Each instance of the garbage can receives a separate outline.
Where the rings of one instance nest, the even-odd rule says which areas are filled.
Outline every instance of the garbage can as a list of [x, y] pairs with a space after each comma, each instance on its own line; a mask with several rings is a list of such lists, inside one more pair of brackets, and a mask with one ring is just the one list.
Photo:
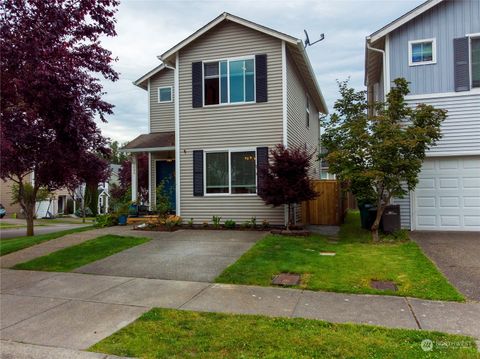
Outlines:
[[375, 207], [371, 204], [366, 203], [362, 203], [358, 205], [360, 214], [361, 226], [364, 229], [370, 229], [373, 222], [369, 225], [370, 221], [369, 219], [370, 217], [369, 210]]
[[377, 209], [376, 207], [372, 205], [368, 210], [366, 225], [365, 229], [370, 230], [374, 223], [377, 215]]
[[400, 205], [390, 205], [386, 207], [382, 216], [381, 225], [381, 230], [385, 233], [390, 234], [395, 232], [401, 229]]

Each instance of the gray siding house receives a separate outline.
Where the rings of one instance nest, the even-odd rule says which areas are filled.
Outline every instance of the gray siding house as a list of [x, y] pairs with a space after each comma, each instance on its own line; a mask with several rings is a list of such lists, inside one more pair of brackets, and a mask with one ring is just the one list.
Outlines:
[[394, 201], [401, 206], [402, 224], [404, 228], [415, 230], [443, 230], [480, 231], [480, 0], [429, 0], [366, 38], [365, 80], [370, 100], [384, 100], [394, 78], [404, 77], [409, 81], [411, 91], [406, 100], [413, 106], [423, 102], [448, 111], [448, 116], [442, 127], [442, 138], [437, 145], [429, 150], [421, 172], [417, 188], [405, 198]]
[[[266, 220], [273, 224], [285, 224], [285, 209], [265, 205], [257, 193], [262, 184], [258, 174], [258, 168], [267, 162], [270, 149], [281, 143], [288, 146], [303, 146], [318, 151], [319, 141], [319, 113], [327, 113], [327, 108], [301, 40], [227, 13], [223, 13], [174, 47], [158, 57], [162, 64], [133, 83], [148, 91], [149, 111], [149, 133], [141, 135], [128, 144], [124, 149], [134, 155], [143, 152], [149, 155], [150, 192], [149, 205], [155, 207], [155, 188], [162, 180], [173, 193], [172, 200], [176, 213], [186, 219], [194, 218], [195, 223], [210, 221], [214, 215], [241, 223], [254, 217], [259, 221]], [[137, 167], [135, 159], [132, 163], [132, 201], [137, 199]], [[311, 176], [316, 179], [319, 175], [319, 162], [314, 160]]]

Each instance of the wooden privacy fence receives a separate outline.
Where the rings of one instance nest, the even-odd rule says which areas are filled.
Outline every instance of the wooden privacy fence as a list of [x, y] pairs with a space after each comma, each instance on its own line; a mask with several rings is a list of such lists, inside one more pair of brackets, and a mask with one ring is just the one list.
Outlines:
[[338, 225], [342, 224], [347, 209], [356, 207], [355, 201], [351, 194], [342, 194], [342, 188], [340, 183], [335, 180], [317, 180], [313, 182], [314, 188], [318, 195], [315, 199], [302, 203], [302, 221], [304, 224], [321, 225]]

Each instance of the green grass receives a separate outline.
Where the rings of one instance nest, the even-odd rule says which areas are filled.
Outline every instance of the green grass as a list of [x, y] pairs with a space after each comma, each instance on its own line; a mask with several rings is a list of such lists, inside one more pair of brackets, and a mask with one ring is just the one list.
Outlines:
[[77, 228], [66, 230], [45, 234], [30, 236], [25, 236], [6, 239], [0, 239], [0, 255], [1, 256], [23, 249], [40, 243], [61, 237], [70, 234], [90, 230], [95, 228], [92, 226], [86, 226]]
[[0, 222], [0, 229], [7, 229], [20, 228], [25, 227], [25, 225], [15, 224], [10, 223], [6, 222]]
[[[479, 358], [475, 343], [472, 338], [441, 333], [414, 330], [390, 329], [364, 325], [336, 324], [313, 320], [284, 318], [272, 318], [261, 316], [204, 313], [166, 309], [153, 309], [131, 324], [91, 347], [90, 351], [122, 356], [148, 358], [337, 358]], [[421, 349], [421, 341], [428, 338], [434, 342], [433, 350], [427, 353]]]
[[[39, 223], [44, 225], [53, 224], [83, 224], [83, 219], [81, 218], [65, 217], [59, 217], [61, 218], [47, 219], [38, 219], [34, 222]], [[86, 217], [85, 222], [87, 224], [92, 223], [95, 221], [95, 217]]]
[[[226, 269], [215, 281], [222, 283], [249, 284], [264, 286], [269, 286], [274, 275], [285, 272], [302, 274], [301, 288], [337, 292], [379, 294], [406, 296], [437, 300], [463, 301], [464, 297], [449, 283], [415, 243], [410, 241], [398, 241], [391, 237], [384, 238], [384, 242], [372, 244], [369, 232], [359, 228], [358, 213], [351, 213], [342, 227], [338, 244], [329, 243], [328, 238], [316, 234], [305, 238], [268, 235], [262, 240], [258, 242], [235, 263]], [[395, 281], [399, 291], [382, 291], [370, 288], [371, 279]], [[319, 251], [336, 251], [336, 256], [320, 256]]]
[[104, 258], [134, 246], [149, 242], [150, 238], [128, 237], [113, 235], [106, 235], [52, 253], [48, 255], [36, 258], [27, 262], [17, 264], [12, 268], [17, 269], [47, 271], [53, 271], [68, 272], [87, 264]]

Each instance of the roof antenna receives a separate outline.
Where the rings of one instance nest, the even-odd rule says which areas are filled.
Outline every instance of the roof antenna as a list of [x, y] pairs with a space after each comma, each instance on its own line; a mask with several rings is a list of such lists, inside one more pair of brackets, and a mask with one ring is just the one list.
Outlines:
[[317, 40], [312, 43], [310, 41], [309, 36], [307, 30], [304, 30], [304, 31], [306, 38], [304, 42], [304, 48], [306, 48], [308, 46], [312, 46], [317, 43], [323, 40], [324, 40], [325, 36], [323, 32], [320, 36], [320, 39]]

